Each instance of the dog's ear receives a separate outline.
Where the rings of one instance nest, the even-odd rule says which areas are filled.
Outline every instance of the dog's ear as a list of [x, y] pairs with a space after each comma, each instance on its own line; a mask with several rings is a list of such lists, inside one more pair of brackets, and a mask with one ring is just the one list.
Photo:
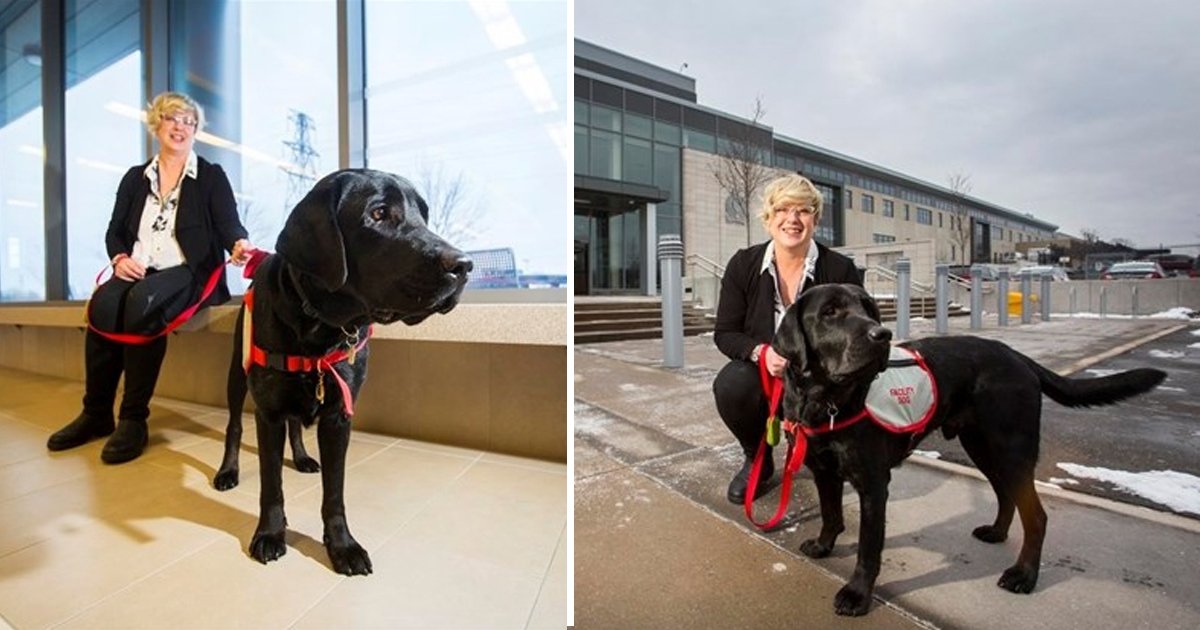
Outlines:
[[429, 208], [427, 203], [420, 193], [414, 189], [412, 194], [415, 199], [419, 212], [423, 220], [424, 220], [427, 225], [429, 221]]
[[788, 308], [776, 332], [771, 344], [775, 352], [789, 360], [789, 370], [796, 367], [798, 375], [806, 372], [808, 348], [800, 315], [802, 311], [799, 299]]
[[345, 284], [347, 276], [347, 265], [343, 237], [337, 221], [338, 213], [342, 198], [344, 173], [340, 172], [328, 176], [319, 181], [295, 207], [289, 216], [276, 242], [276, 251], [291, 265], [301, 272], [315, 279], [320, 287], [328, 291], [336, 291]]

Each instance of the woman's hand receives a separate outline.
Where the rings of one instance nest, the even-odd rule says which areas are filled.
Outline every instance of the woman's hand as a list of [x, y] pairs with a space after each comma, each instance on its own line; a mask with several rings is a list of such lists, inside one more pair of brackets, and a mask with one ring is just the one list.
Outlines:
[[247, 239], [239, 239], [235, 243], [231, 252], [231, 262], [236, 266], [243, 266], [250, 260], [250, 252], [256, 249]]
[[119, 255], [113, 265], [114, 269], [114, 275], [123, 280], [131, 282], [135, 282], [144, 279], [146, 270], [143, 265], [128, 255]]
[[768, 373], [775, 377], [781, 377], [785, 369], [788, 364], [788, 360], [775, 352], [771, 346], [767, 344], [766, 351], [766, 362]]

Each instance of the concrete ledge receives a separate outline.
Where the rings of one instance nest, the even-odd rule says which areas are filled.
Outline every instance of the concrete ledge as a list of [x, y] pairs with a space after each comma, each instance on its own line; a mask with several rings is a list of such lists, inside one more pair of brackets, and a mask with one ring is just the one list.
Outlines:
[[[567, 304], [563, 303], [497, 304], [468, 303], [460, 305], [449, 314], [432, 316], [418, 326], [410, 326], [400, 323], [376, 327], [375, 338], [385, 339], [566, 346], [569, 323]], [[64, 327], [84, 328], [84, 302], [56, 302], [43, 304], [0, 306], [0, 325]], [[227, 334], [232, 333], [240, 303], [231, 303], [205, 309], [178, 329], [176, 333], [203, 331]]]
[[[434, 316], [413, 328], [399, 323], [377, 328], [371, 346], [369, 378], [359, 399], [353, 424], [358, 428], [395, 436], [556, 461], [566, 462], [568, 406], [566, 396], [568, 308], [565, 303], [461, 304], [450, 314]], [[0, 366], [79, 381], [84, 380], [84, 303], [61, 303], [0, 306]], [[225, 384], [233, 351], [232, 337], [238, 304], [208, 308], [172, 334], [156, 394], [218, 407], [226, 406]]]

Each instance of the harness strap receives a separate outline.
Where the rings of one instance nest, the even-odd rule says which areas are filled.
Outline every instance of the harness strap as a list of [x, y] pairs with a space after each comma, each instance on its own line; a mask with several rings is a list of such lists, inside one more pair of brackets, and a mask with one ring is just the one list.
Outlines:
[[348, 384], [335, 368], [336, 365], [348, 360], [352, 362], [357, 353], [365, 347], [373, 332], [373, 326], [369, 326], [365, 337], [349, 348], [335, 350], [321, 357], [311, 357], [269, 352], [254, 344], [252, 319], [254, 291], [252, 286], [245, 293], [244, 304], [247, 311], [246, 320], [249, 324], [244, 333], [243, 343], [248, 345], [249, 350], [244, 367], [248, 371], [251, 364], [286, 372], [317, 372], [318, 381], [316, 395], [319, 403], [324, 403], [324, 373], [328, 372], [332, 375], [342, 395], [343, 408], [348, 416], [353, 416], [353, 398]]

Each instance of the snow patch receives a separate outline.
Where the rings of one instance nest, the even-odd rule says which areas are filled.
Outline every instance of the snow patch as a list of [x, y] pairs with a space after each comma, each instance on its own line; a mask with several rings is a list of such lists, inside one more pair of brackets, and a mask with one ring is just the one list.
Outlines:
[[633, 392], [642, 390], [645, 387], [643, 386], [631, 383], [623, 383], [618, 386], [621, 391], [626, 392]]
[[1167, 391], [1185, 393], [1187, 391], [1183, 388], [1174, 387], [1170, 386], [1159, 385], [1156, 389], [1163, 391]]
[[[1200, 348], [1200, 342], [1196, 343], [1190, 344], [1186, 347], [1191, 348]], [[1195, 331], [1193, 331], [1193, 334], [1195, 334]]]
[[1200, 478], [1186, 473], [1168, 470], [1133, 472], [1086, 466], [1069, 463], [1058, 463], [1057, 467], [1076, 477], [1087, 478], [1110, 483], [1123, 492], [1139, 496], [1177, 511], [1200, 515]]
[[941, 457], [940, 452], [936, 451], [914, 450], [911, 454], [934, 459], [940, 459]]
[[1181, 351], [1167, 351], [1151, 349], [1148, 354], [1152, 357], [1157, 358], [1174, 359], [1183, 358], [1186, 354]]
[[1088, 373], [1096, 377], [1103, 377], [1112, 375], [1117, 374], [1121, 372], [1121, 370], [1110, 369], [1092, 368], [1084, 370]]
[[1052, 484], [1057, 486], [1074, 485], [1078, 485], [1079, 481], [1075, 479], [1067, 478], [1061, 478], [1051, 477], [1048, 481]]

